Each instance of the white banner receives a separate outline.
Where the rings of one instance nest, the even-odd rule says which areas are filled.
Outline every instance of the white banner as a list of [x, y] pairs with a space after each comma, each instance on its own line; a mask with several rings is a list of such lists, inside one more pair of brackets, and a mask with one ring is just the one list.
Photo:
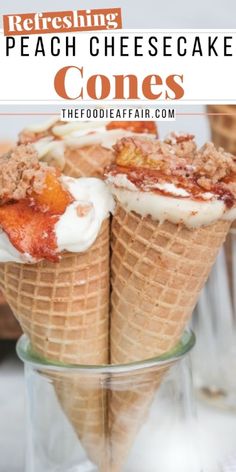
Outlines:
[[236, 103], [235, 82], [236, 56], [236, 31], [222, 30], [181, 30], [117, 30], [117, 31], [68, 34], [62, 33], [56, 36], [52, 34], [7, 37], [0, 33], [0, 103], [26, 103], [69, 104], [94, 103], [118, 104], [118, 103], [163, 105], [179, 103], [188, 104], [219, 103]]

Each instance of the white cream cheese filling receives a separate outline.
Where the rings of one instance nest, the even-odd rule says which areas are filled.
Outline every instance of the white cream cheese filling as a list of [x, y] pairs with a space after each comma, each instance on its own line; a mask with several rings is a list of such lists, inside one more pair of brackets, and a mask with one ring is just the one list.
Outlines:
[[140, 136], [144, 138], [151, 139], [156, 138], [155, 134], [141, 133], [137, 133], [120, 128], [116, 129], [107, 130], [106, 125], [110, 122], [103, 122], [99, 121], [91, 122], [63, 122], [59, 125], [55, 123], [59, 121], [54, 119], [44, 123], [45, 124], [28, 126], [27, 130], [37, 133], [44, 132], [51, 128], [51, 135], [46, 137], [41, 138], [34, 142], [32, 144], [38, 152], [39, 158], [48, 162], [54, 161], [59, 168], [63, 169], [65, 164], [64, 152], [67, 147], [72, 148], [77, 148], [99, 144], [108, 149], [112, 149], [113, 145], [120, 139], [124, 137], [136, 136]]
[[133, 211], [144, 217], [150, 215], [152, 218], [161, 222], [168, 221], [177, 224], [182, 223], [189, 228], [193, 228], [208, 225], [221, 219], [226, 220], [234, 220], [236, 217], [236, 208], [228, 209], [223, 201], [215, 198], [214, 195], [208, 192], [201, 194], [204, 201], [200, 201], [192, 199], [190, 194], [184, 189], [177, 187], [173, 184], [166, 183], [156, 184], [153, 187], [172, 194], [172, 196], [163, 195], [149, 191], [141, 191], [128, 179], [126, 175], [120, 174], [116, 176], [108, 175], [107, 182], [109, 188], [120, 204], [128, 211]]
[[[61, 179], [72, 195], [75, 201], [68, 206], [55, 225], [55, 231], [58, 249], [59, 254], [64, 251], [73, 252], [83, 252], [90, 248], [96, 239], [100, 230], [102, 223], [114, 209], [114, 200], [107, 186], [102, 180], [94, 178], [82, 178], [78, 179], [62, 176]], [[35, 259], [28, 254], [21, 253], [13, 246], [6, 233], [0, 230], [0, 262], [7, 262], [12, 261], [20, 263], [35, 262]]]

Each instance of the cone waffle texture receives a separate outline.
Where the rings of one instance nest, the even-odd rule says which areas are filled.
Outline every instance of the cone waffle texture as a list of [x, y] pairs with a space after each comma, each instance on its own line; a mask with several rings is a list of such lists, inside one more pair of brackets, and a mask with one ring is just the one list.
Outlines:
[[4, 297], [1, 291], [0, 292], [0, 305], [4, 305], [6, 302]]
[[212, 140], [216, 146], [222, 147], [228, 152], [235, 154], [236, 152], [236, 106], [232, 105], [209, 105], [207, 108], [209, 113], [216, 113], [216, 115], [209, 115], [209, 118], [211, 130]]
[[[118, 205], [112, 222], [112, 300], [111, 323], [111, 362], [116, 364], [133, 362], [154, 357], [172, 349], [178, 342], [196, 303], [200, 291], [208, 276], [219, 249], [224, 241], [230, 226], [230, 222], [220, 221], [207, 227], [190, 230], [183, 226], [165, 222], [161, 224], [150, 217], [143, 218], [135, 213], [127, 211]], [[148, 389], [126, 396], [117, 392], [112, 394], [109, 407], [109, 426], [113, 464], [125, 459], [128, 452], [127, 445], [131, 445], [136, 434], [142, 424], [140, 420], [145, 414], [153, 398], [153, 393], [163, 374], [153, 378], [153, 385]], [[134, 410], [139, 409], [139, 414], [135, 417]], [[126, 418], [126, 424], [124, 428], [124, 418]]]
[[50, 379], [53, 379], [53, 383], [59, 402], [63, 409], [67, 418], [74, 429], [89, 460], [97, 466], [99, 471], [104, 472], [109, 472], [103, 468], [106, 460], [107, 448], [106, 434], [107, 428], [106, 419], [107, 397], [106, 390], [102, 388], [102, 381], [101, 376], [89, 373], [85, 374], [81, 372], [79, 374], [53, 373], [49, 372]]
[[128, 456], [132, 449], [133, 443], [137, 434], [142, 426], [145, 425], [147, 418], [150, 413], [150, 409], [154, 396], [166, 373], [169, 367], [168, 364], [157, 366], [151, 369], [146, 368], [137, 372], [136, 374], [131, 371], [128, 376], [126, 372], [126, 378], [118, 377], [111, 379], [111, 389], [108, 396], [108, 427], [107, 427], [109, 438], [109, 467], [104, 472], [123, 472]]
[[103, 178], [105, 168], [111, 164], [114, 158], [114, 155], [112, 150], [105, 148], [100, 145], [93, 145], [80, 148], [72, 148], [68, 147], [65, 151], [65, 161], [66, 163], [63, 172], [66, 175], [73, 177], [96, 177]]
[[[29, 336], [34, 351], [42, 357], [59, 362], [77, 364], [105, 364], [108, 360], [108, 321], [109, 299], [109, 222], [105, 221], [95, 242], [87, 252], [74, 254], [65, 253], [59, 263], [52, 263], [45, 261], [32, 265], [10, 263], [0, 264], [0, 279], [4, 294], [20, 324], [24, 332]], [[54, 386], [61, 405], [86, 449], [89, 456], [94, 462], [99, 462], [104, 438], [104, 395], [98, 383], [93, 384], [93, 388], [88, 387], [81, 377], [57, 373], [54, 377]]]

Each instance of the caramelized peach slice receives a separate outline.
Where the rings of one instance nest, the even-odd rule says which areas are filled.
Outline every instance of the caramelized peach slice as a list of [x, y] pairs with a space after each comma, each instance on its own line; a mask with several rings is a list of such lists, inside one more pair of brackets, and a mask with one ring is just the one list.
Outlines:
[[116, 163], [118, 166], [139, 167], [143, 167], [146, 163], [146, 157], [143, 156], [141, 152], [134, 148], [135, 147], [132, 148], [128, 146], [124, 146], [121, 151], [117, 154], [116, 159]]
[[[133, 144], [131, 140], [120, 147], [117, 153], [116, 158], [116, 166], [129, 167], [139, 168], [154, 169], [160, 169], [161, 163], [153, 154], [149, 155], [145, 152], [145, 142], [142, 147], [138, 147]], [[149, 146], [147, 141], [146, 146]]]
[[107, 130], [118, 129], [123, 129], [136, 133], [142, 133], [155, 134], [157, 138], [158, 137], [157, 128], [155, 122], [151, 121], [113, 121], [107, 125], [106, 128]]
[[42, 211], [47, 211], [54, 214], [63, 214], [70, 203], [72, 203], [73, 199], [71, 195], [68, 190], [64, 189], [61, 183], [58, 179], [57, 175], [50, 173], [46, 173], [45, 184], [42, 192], [38, 193], [34, 192], [31, 196], [37, 207]]
[[37, 259], [47, 259], [53, 261], [58, 261], [56, 236], [54, 228], [56, 222], [59, 218], [59, 215], [55, 216], [52, 215], [47, 212], [42, 212], [31, 206], [29, 200], [23, 200], [19, 202], [7, 204], [0, 206], [0, 226], [8, 236], [14, 247], [21, 253], [27, 253]]

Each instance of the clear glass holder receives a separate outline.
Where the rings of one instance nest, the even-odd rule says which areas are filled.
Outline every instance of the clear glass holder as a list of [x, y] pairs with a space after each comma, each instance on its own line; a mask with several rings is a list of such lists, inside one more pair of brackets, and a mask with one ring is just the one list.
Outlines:
[[193, 361], [196, 386], [202, 399], [221, 409], [225, 409], [236, 412], [236, 298], [236, 230], [232, 229], [227, 238], [226, 243], [219, 254], [209, 278], [202, 292], [193, 317], [193, 328], [197, 336], [197, 343], [193, 355]]
[[27, 439], [26, 472], [202, 472], [196, 438], [195, 407], [192, 392], [192, 382], [190, 362], [188, 354], [194, 345], [195, 338], [192, 332], [185, 332], [177, 347], [171, 352], [159, 357], [127, 365], [89, 366], [59, 365], [36, 357], [32, 351], [29, 341], [24, 334], [17, 343], [17, 352], [25, 367], [27, 426]]

